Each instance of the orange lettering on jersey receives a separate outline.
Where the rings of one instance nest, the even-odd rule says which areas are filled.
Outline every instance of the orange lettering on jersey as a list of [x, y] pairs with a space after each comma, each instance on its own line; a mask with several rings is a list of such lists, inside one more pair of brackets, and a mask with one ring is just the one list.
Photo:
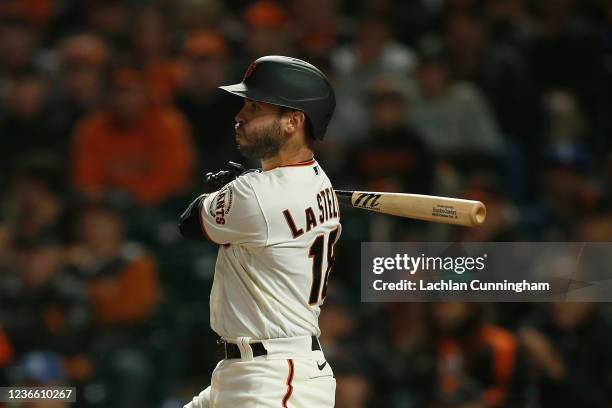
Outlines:
[[224, 219], [225, 211], [225, 197], [226, 193], [227, 192], [223, 191], [218, 194], [218, 195], [216, 203], [216, 209], [215, 213], [216, 217], [215, 220], [217, 224], [224, 225], [225, 223], [225, 217]]
[[317, 225], [314, 213], [311, 207], [309, 207], [305, 210], [306, 222], [307, 223], [306, 230], [307, 232], [311, 230], [312, 228], [317, 226]]
[[322, 223], [325, 221], [324, 214], [324, 209], [322, 204], [322, 200], [321, 193], [318, 193], [317, 195], [317, 199], [318, 207], [320, 212], [319, 219], [320, 223]]
[[298, 229], [296, 226], [292, 216], [289, 210], [285, 209], [283, 212], [284, 215], [288, 225], [290, 229], [294, 239], [302, 235], [304, 232], [302, 228]]

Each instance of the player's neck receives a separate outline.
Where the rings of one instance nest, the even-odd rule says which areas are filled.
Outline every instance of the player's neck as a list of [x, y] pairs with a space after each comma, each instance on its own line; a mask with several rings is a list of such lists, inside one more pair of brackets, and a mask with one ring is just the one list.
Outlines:
[[263, 172], [279, 167], [292, 165], [312, 160], [314, 156], [313, 150], [307, 146], [301, 146], [299, 149], [281, 150], [278, 155], [267, 159], [262, 159], [261, 163]]

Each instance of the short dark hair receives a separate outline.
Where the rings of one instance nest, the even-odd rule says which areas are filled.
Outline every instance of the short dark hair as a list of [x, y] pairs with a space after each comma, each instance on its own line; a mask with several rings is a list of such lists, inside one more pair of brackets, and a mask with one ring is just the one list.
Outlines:
[[279, 106], [279, 117], [281, 116], [285, 113], [290, 112], [299, 111], [303, 113], [305, 117], [305, 124], [304, 129], [306, 136], [313, 140], [315, 140], [314, 134], [313, 131], [312, 124], [309, 117], [307, 116], [305, 112], [295, 109], [287, 107], [281, 106]]

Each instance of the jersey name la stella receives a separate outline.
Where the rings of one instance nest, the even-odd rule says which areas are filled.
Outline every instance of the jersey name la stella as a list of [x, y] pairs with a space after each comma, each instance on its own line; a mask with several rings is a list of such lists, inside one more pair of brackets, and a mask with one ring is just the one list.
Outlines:
[[[327, 221], [331, 218], [339, 218], [339, 215], [337, 198], [331, 187], [323, 190], [318, 193], [316, 198], [319, 211], [319, 215], [318, 219], [320, 223]], [[284, 209], [283, 214], [292, 233], [294, 239], [297, 238], [304, 233], [304, 229], [297, 226], [289, 209]], [[317, 226], [317, 218], [311, 206], [304, 210], [304, 221], [306, 225], [306, 232]]]
[[335, 255], [335, 246], [341, 234], [340, 215], [337, 198], [329, 179], [316, 161], [312, 160], [298, 165], [281, 167], [260, 173], [255, 172], [244, 174], [201, 202], [200, 210], [202, 230], [208, 239], [220, 245], [216, 265], [210, 300], [211, 327], [226, 340], [247, 337], [254, 339], [268, 339], [320, 334], [318, 323], [320, 307], [325, 297]]

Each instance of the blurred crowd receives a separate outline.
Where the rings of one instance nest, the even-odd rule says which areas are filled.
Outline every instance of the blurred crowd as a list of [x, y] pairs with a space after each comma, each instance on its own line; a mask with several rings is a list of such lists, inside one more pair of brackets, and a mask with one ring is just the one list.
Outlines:
[[215, 337], [208, 325], [208, 300], [217, 249], [211, 245], [186, 242], [175, 227], [181, 210], [197, 194], [204, 172], [224, 169], [229, 159], [254, 166], [240, 157], [234, 145], [233, 123], [241, 102], [218, 91], [217, 86], [238, 81], [251, 60], [266, 54], [290, 55], [307, 60], [324, 70], [336, 88], [338, 105], [325, 141], [319, 145], [317, 157], [337, 188], [434, 194], [479, 199], [487, 204], [489, 218], [481, 228], [469, 229], [342, 211], [343, 232], [329, 295], [320, 318], [323, 347], [337, 375], [337, 408], [609, 407], [612, 403], [612, 311], [607, 304], [359, 303], [359, 257], [350, 257], [363, 241], [612, 241], [612, 0], [5, 0], [0, 3], [0, 377], [0, 385], [76, 385], [79, 407], [178, 407], [208, 385], [216, 361]]

